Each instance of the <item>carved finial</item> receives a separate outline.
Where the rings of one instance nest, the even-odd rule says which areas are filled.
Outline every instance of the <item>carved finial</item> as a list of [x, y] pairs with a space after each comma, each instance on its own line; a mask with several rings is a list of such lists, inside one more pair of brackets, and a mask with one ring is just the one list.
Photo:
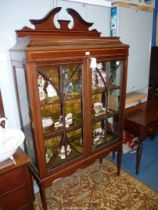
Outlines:
[[67, 12], [73, 17], [74, 23], [72, 30], [76, 31], [74, 30], [79, 30], [79, 28], [83, 30], [89, 31], [89, 27], [93, 25], [93, 23], [89, 23], [84, 20], [76, 11], [70, 8], [69, 9], [68, 7]]
[[52, 30], [57, 29], [54, 23], [54, 17], [61, 9], [61, 7], [58, 7], [52, 10], [43, 18], [39, 20], [30, 20], [31, 23], [35, 25], [35, 29], [38, 30]]
[[96, 37], [100, 36], [100, 33], [96, 30], [94, 29], [90, 31], [89, 28], [89, 27], [93, 25], [93, 23], [89, 23], [84, 20], [75, 10], [68, 8], [67, 11], [72, 17], [74, 21], [73, 27], [70, 29], [68, 26], [70, 21], [66, 20], [58, 20], [59, 24], [60, 24], [60, 28], [57, 28], [55, 24], [54, 23], [54, 18], [57, 13], [61, 10], [61, 7], [57, 7], [52, 10], [43, 18], [39, 20], [35, 20], [33, 19], [29, 21], [35, 26], [35, 29], [32, 29], [28, 27], [25, 27], [21, 30], [16, 31], [18, 36], [18, 37], [27, 36], [31, 37], [34, 36], [38, 36], [42, 38], [44, 36], [68, 36], [73, 34], [73, 36], [81, 36], [79, 35], [86, 36]]

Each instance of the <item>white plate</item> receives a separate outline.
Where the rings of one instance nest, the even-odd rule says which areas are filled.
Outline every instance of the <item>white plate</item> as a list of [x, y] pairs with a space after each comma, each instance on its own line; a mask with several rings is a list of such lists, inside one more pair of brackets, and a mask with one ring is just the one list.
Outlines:
[[43, 117], [42, 120], [42, 124], [43, 128], [46, 128], [51, 126], [55, 123], [54, 122], [50, 117]]

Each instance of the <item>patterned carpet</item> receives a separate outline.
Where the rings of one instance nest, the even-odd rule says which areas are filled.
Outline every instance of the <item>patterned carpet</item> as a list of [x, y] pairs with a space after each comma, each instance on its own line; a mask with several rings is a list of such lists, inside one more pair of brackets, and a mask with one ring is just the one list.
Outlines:
[[[142, 183], [135, 179], [125, 172], [126, 171], [121, 170], [121, 175], [119, 176], [116, 175], [116, 166], [108, 160], [103, 160], [105, 161], [100, 165], [98, 161], [86, 169], [81, 169], [71, 176], [63, 178], [56, 182], [50, 187], [46, 189], [47, 202], [48, 206], [48, 210], [158, 210], [158, 194]], [[35, 196], [35, 210], [42, 210], [40, 199], [39, 192]]]

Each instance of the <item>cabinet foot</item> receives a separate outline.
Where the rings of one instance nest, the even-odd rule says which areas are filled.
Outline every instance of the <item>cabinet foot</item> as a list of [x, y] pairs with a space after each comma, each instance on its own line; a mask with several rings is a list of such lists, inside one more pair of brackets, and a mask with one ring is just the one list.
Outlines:
[[40, 190], [40, 194], [43, 208], [43, 210], [47, 210], [46, 196], [45, 192], [45, 188], [41, 185], [39, 186]]
[[100, 164], [104, 163], [103, 162], [103, 159], [101, 157], [99, 160]]

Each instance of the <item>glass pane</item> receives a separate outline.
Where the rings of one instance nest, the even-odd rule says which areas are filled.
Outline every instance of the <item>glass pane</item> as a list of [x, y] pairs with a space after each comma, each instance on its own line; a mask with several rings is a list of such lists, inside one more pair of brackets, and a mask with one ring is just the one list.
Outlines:
[[29, 114], [29, 110], [27, 94], [26, 86], [26, 82], [24, 70], [23, 68], [16, 68], [15, 71], [16, 80], [18, 99], [19, 97], [20, 115], [21, 115], [22, 127], [25, 134], [25, 141], [26, 149], [28, 154], [32, 160], [33, 163], [37, 170], [37, 164], [35, 152], [34, 139], [32, 130], [30, 117]]
[[[44, 103], [46, 102], [55, 101], [59, 100], [59, 83], [58, 74], [58, 70], [57, 68], [51, 69], [53, 68], [47, 68], [47, 70], [43, 69], [38, 69], [38, 79], [37, 77], [38, 85], [39, 95], [40, 101]], [[52, 76], [52, 72], [53, 70], [53, 74]]]
[[41, 114], [41, 122], [43, 129], [43, 134], [45, 149], [45, 156], [48, 170], [50, 170], [57, 166], [82, 155], [84, 151], [83, 150], [83, 132], [82, 99], [82, 64], [71, 64], [69, 65], [45, 67], [37, 69], [37, 81], [39, 93], [40, 106]]
[[[46, 155], [46, 161], [48, 169], [49, 170], [50, 170], [55, 167], [73, 159], [79, 156], [83, 153], [83, 147], [81, 139], [82, 139], [82, 129], [77, 129], [59, 136], [55, 137], [44, 142]], [[66, 144], [63, 143], [66, 142]]]
[[99, 62], [94, 63], [91, 65], [92, 71], [92, 114], [93, 112], [92, 119], [92, 134], [93, 138], [92, 140], [93, 150], [97, 149], [97, 148], [113, 141], [117, 140], [119, 136], [119, 114], [120, 104], [121, 86], [120, 88], [122, 81], [121, 82], [122, 66], [122, 61], [113, 61], [111, 62]]

